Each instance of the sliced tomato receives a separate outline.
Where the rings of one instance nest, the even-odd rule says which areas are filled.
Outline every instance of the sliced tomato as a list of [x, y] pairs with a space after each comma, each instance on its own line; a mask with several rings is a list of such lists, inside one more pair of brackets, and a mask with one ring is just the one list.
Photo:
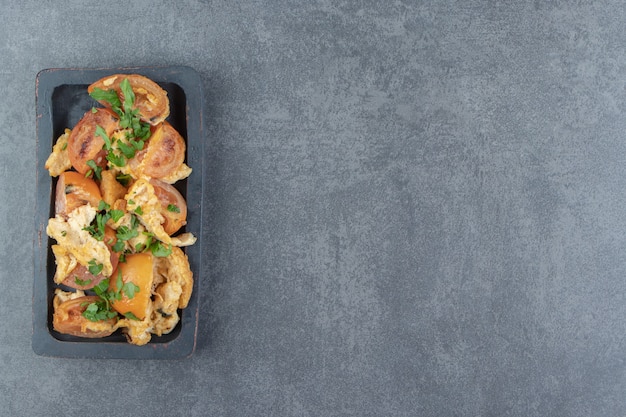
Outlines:
[[134, 158], [129, 161], [129, 165], [136, 174], [149, 176], [153, 178], [162, 178], [171, 174], [179, 168], [184, 161], [186, 148], [185, 142], [181, 135], [167, 121], [155, 127], [149, 140], [142, 151], [138, 152]]
[[160, 213], [166, 219], [162, 226], [167, 234], [171, 235], [178, 231], [183, 226], [186, 224], [187, 206], [185, 199], [175, 187], [162, 181], [155, 179], [151, 179], [150, 183], [154, 186], [155, 194], [159, 200], [161, 207]]
[[56, 187], [55, 198], [55, 214], [60, 214], [66, 217], [71, 212], [78, 207], [88, 204], [96, 208], [102, 199], [98, 185], [92, 179], [87, 178], [83, 175], [73, 171], [66, 171], [59, 175]]
[[[84, 290], [93, 288], [106, 278], [103, 274], [93, 275], [86, 266], [80, 264], [63, 280], [62, 284], [75, 289]], [[116, 269], [119, 261], [120, 253], [115, 252], [112, 248], [116, 244], [117, 240], [116, 231], [106, 225], [104, 241], [110, 252], [110, 260], [114, 271]]]
[[91, 169], [87, 163], [88, 161], [93, 160], [97, 166], [105, 167], [107, 163], [106, 158], [106, 151], [103, 147], [105, 143], [103, 138], [96, 134], [96, 127], [99, 126], [103, 128], [109, 138], [115, 130], [120, 130], [119, 120], [116, 114], [110, 110], [101, 108], [94, 111], [88, 110], [72, 130], [68, 139], [68, 155], [73, 167], [80, 173], [84, 174]]
[[118, 312], [124, 315], [128, 313], [132, 313], [136, 317], [141, 320], [145, 318], [147, 313], [148, 307], [151, 302], [151, 295], [154, 276], [153, 267], [154, 269], [153, 257], [151, 253], [138, 253], [127, 255], [125, 262], [119, 263], [117, 268], [114, 272], [110, 279], [109, 289], [116, 292], [119, 290], [116, 281], [120, 271], [123, 284], [131, 283], [138, 287], [138, 291], [134, 293], [133, 297], [129, 297], [123, 288], [121, 292], [122, 298], [113, 302], [112, 307]]
[[101, 299], [97, 296], [84, 296], [62, 302], [56, 307], [53, 316], [53, 328], [60, 333], [89, 338], [96, 338], [108, 336], [115, 331], [115, 325], [117, 321], [115, 318], [94, 322], [90, 321], [82, 315], [89, 304], [97, 302]]
[[[163, 89], [155, 82], [139, 74], [115, 74], [103, 78], [90, 85], [87, 91], [91, 94], [96, 87], [105, 91], [112, 89], [117, 92], [119, 99], [123, 103], [125, 98], [120, 86], [121, 82], [127, 78], [135, 96], [135, 99], [133, 108], [139, 109], [139, 115], [142, 120], [152, 125], [156, 125], [164, 121], [169, 115], [170, 110], [167, 92]], [[109, 107], [110, 103], [101, 100], [102, 105]]]

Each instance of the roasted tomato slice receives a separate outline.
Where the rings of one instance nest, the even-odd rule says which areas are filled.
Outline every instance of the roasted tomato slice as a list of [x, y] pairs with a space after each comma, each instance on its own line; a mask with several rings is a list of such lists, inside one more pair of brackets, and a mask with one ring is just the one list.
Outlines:
[[55, 308], [53, 316], [53, 328], [60, 333], [89, 338], [98, 338], [108, 336], [115, 331], [115, 325], [117, 321], [115, 318], [94, 322], [87, 319], [82, 314], [90, 303], [98, 302], [101, 299], [97, 296], [84, 296], [62, 302]]
[[99, 126], [103, 128], [109, 138], [115, 130], [120, 130], [119, 120], [116, 114], [110, 110], [101, 108], [94, 111], [87, 111], [71, 132], [68, 141], [68, 155], [73, 167], [80, 173], [84, 174], [91, 169], [86, 162], [93, 160], [97, 166], [105, 167], [107, 163], [106, 158], [106, 150], [102, 148], [105, 143], [101, 136], [96, 135], [96, 127]]
[[78, 207], [88, 204], [97, 208], [101, 198], [100, 190], [98, 186], [92, 179], [88, 178], [81, 174], [71, 171], [66, 171], [59, 175], [56, 187], [55, 198], [55, 214], [60, 214], [66, 217], [72, 211]]
[[[63, 281], [62, 284], [75, 289], [84, 290], [93, 288], [106, 278], [103, 274], [94, 275], [90, 273], [88, 267], [79, 264]], [[120, 253], [116, 252], [112, 249], [117, 241], [116, 231], [105, 225], [105, 234], [104, 241], [110, 252], [110, 258], [113, 270], [116, 269], [119, 261]]]
[[175, 187], [162, 181], [151, 178], [150, 182], [154, 188], [155, 194], [159, 200], [161, 207], [160, 214], [166, 219], [162, 226], [167, 234], [171, 235], [178, 231], [180, 228], [186, 224], [187, 206], [184, 198]]
[[112, 306], [116, 311], [124, 315], [131, 313], [140, 320], [143, 320], [146, 316], [149, 304], [151, 303], [151, 295], [154, 276], [153, 268], [153, 257], [151, 253], [138, 253], [127, 255], [125, 262], [120, 262], [117, 269], [113, 273], [110, 279], [110, 284], [109, 289], [118, 292], [117, 280], [118, 274], [121, 272], [122, 285], [130, 283], [134, 284], [138, 290], [134, 291], [133, 297], [128, 297], [128, 292], [122, 288], [121, 292], [122, 296], [120, 300], [113, 301]]
[[[87, 88], [90, 95], [96, 87], [105, 91], [112, 89], [117, 92], [119, 98], [122, 103], [124, 102], [124, 96], [119, 84], [126, 78], [127, 79], [135, 95], [135, 99], [133, 108], [139, 109], [139, 115], [142, 120], [152, 125], [156, 125], [164, 121], [169, 115], [170, 110], [168, 97], [166, 91], [153, 81], [141, 75], [135, 74], [115, 74], [101, 79], [92, 84]], [[100, 102], [107, 107], [111, 105], [105, 101]]]
[[171, 174], [181, 166], [184, 160], [186, 148], [185, 141], [175, 128], [166, 121], [155, 128], [149, 140], [143, 150], [137, 153], [135, 157], [129, 161], [130, 168], [138, 175], [145, 175], [155, 178], [163, 178]]

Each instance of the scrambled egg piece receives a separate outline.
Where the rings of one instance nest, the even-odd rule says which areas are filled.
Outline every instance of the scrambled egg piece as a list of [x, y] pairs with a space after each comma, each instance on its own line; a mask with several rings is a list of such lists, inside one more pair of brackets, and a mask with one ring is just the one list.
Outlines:
[[174, 328], [180, 319], [177, 310], [180, 298], [182, 294], [182, 287], [176, 282], [167, 282], [158, 286], [155, 292], [154, 309], [151, 317], [153, 324], [152, 334], [153, 333], [159, 336], [170, 333]]
[[58, 138], [56, 143], [53, 147], [53, 150], [46, 162], [44, 167], [49, 171], [51, 177], [55, 177], [68, 170], [72, 167], [67, 149], [68, 140], [71, 130], [69, 129], [65, 129], [64, 134]]
[[85, 294], [82, 290], [70, 291], [64, 291], [60, 289], [55, 289], [55, 296], [53, 300], [53, 305], [55, 309], [63, 302], [85, 296]]
[[161, 209], [161, 205], [159, 200], [155, 193], [154, 188], [147, 178], [141, 178], [134, 183], [129, 189], [125, 197], [127, 204], [126, 208], [128, 212], [134, 212], [148, 231], [161, 241], [167, 244], [171, 244], [171, 238], [165, 231], [162, 225], [166, 220], [160, 213]]
[[193, 244], [197, 241], [197, 239], [193, 234], [188, 232], [189, 233], [184, 233], [178, 236], [174, 237], [171, 238], [171, 242], [173, 246], [181, 247], [194, 245]]
[[59, 284], [77, 267], [78, 263], [77, 259], [72, 254], [66, 247], [59, 245], [52, 245], [51, 248], [55, 257], [55, 262], [57, 266], [54, 278], [55, 283]]
[[102, 198], [106, 203], [112, 206], [116, 203], [116, 201], [123, 198], [127, 191], [125, 187], [120, 184], [116, 179], [117, 171], [111, 170], [102, 170], [101, 175], [100, 190]]
[[168, 175], [164, 177], [160, 178], [160, 180], [169, 184], [173, 184], [178, 181], [186, 178], [192, 173], [192, 169], [183, 162], [175, 171]]
[[125, 318], [121, 319], [117, 323], [118, 328], [124, 328], [124, 332], [129, 343], [139, 346], [147, 344], [151, 339], [151, 334], [153, 329], [153, 325], [151, 317], [153, 310], [153, 303], [149, 303], [146, 318], [142, 320], [136, 320]]
[[[89, 205], [84, 205], [73, 210], [69, 215], [66, 221], [60, 214], [49, 220], [46, 232], [50, 237], [54, 239], [83, 266], [88, 266], [90, 261], [95, 260], [96, 263], [103, 265], [102, 273], [106, 276], [110, 276], [113, 271], [111, 262], [109, 249], [103, 241], [99, 241], [92, 237], [90, 233], [83, 229], [91, 224], [96, 215], [96, 209]], [[63, 258], [62, 263], [67, 261]]]
[[193, 288], [193, 274], [191, 270], [188, 259], [184, 252], [179, 247], [172, 247], [172, 252], [168, 257], [160, 258], [155, 258], [157, 275], [161, 275], [167, 278], [167, 282], [174, 282], [181, 286], [181, 294], [178, 300], [178, 308], [184, 309], [188, 304]]

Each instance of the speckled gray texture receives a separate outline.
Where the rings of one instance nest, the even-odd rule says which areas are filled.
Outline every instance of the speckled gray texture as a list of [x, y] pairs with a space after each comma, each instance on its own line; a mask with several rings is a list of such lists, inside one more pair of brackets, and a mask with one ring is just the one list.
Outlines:
[[[305, 416], [626, 416], [626, 121], [626, 11], [619, 1], [452, 1], [264, 2], [256, 1], [104, 2], [30, 1], [3, 2], [0, 30], [0, 127], [0, 236], [5, 248], [0, 254], [0, 404], [7, 415], [34, 415]], [[61, 360], [36, 356], [31, 350], [32, 228], [34, 196], [35, 74], [47, 67], [92, 67], [185, 64], [201, 73], [206, 95], [206, 133], [205, 268], [203, 272], [199, 347], [192, 359], [180, 361]]]

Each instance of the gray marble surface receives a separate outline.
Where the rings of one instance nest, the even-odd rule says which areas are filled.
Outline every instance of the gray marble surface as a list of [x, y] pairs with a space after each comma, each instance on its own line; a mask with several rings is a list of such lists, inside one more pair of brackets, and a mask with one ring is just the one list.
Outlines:
[[[3, 2], [0, 30], [0, 238], [5, 248], [0, 253], [0, 403], [6, 415], [299, 416], [626, 416], [626, 139], [626, 12], [619, 1], [284, 1], [82, 2], [82, 0]], [[201, 74], [205, 89], [206, 183], [204, 234], [206, 261], [201, 277], [200, 336], [194, 357], [178, 361], [67, 360], [36, 356], [31, 350], [32, 238], [35, 180], [35, 76], [40, 69], [54, 67], [112, 67], [188, 64]]]

